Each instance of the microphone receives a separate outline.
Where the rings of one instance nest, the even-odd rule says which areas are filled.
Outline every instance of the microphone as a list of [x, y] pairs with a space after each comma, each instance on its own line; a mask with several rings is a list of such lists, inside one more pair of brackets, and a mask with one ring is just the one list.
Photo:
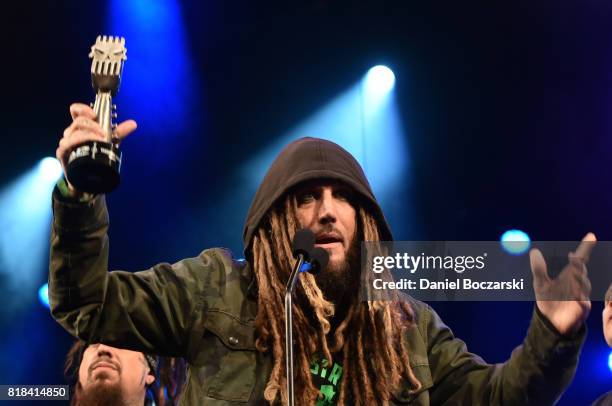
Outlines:
[[323, 269], [324, 269], [329, 261], [329, 255], [327, 251], [320, 247], [314, 247], [316, 240], [314, 233], [309, 229], [305, 228], [297, 231], [292, 242], [292, 251], [294, 258], [299, 259], [300, 255], [303, 257], [303, 263], [299, 270], [303, 272], [307, 271], [313, 274], [317, 274]]
[[329, 260], [329, 253], [324, 249], [320, 247], [315, 247], [311, 253], [310, 266], [309, 272], [313, 274], [317, 274], [322, 271], [326, 267]]
[[314, 233], [310, 229], [304, 228], [297, 231], [293, 239], [292, 244], [292, 251], [294, 258], [298, 259], [301, 254], [303, 256], [305, 261], [308, 261], [313, 250], [316, 239]]

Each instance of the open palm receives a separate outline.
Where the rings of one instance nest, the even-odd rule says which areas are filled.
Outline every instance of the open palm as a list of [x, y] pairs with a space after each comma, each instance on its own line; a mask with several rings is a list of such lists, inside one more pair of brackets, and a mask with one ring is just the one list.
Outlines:
[[587, 275], [587, 270], [586, 266], [592, 250], [596, 243], [596, 236], [592, 233], [588, 233], [581, 242], [575, 252], [568, 254], [568, 263], [554, 280], [549, 277], [545, 260], [539, 249], [530, 250], [530, 260], [533, 276], [535, 296], [539, 310], [553, 325], [561, 334], [570, 335], [578, 331], [590, 312], [591, 306], [590, 297], [591, 285]]

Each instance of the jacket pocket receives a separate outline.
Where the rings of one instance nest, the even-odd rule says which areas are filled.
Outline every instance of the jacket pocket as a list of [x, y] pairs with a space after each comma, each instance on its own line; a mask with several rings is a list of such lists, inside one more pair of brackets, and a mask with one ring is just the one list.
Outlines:
[[215, 310], [209, 310], [207, 316], [206, 329], [215, 335], [223, 345], [217, 347], [217, 356], [219, 356], [219, 368], [215, 374], [210, 377], [210, 382], [206, 395], [211, 398], [234, 402], [248, 402], [252, 395], [256, 381], [256, 350], [254, 344], [254, 338], [255, 330], [252, 322], [244, 322], [226, 312]]
[[429, 396], [428, 391], [433, 385], [431, 374], [427, 357], [416, 354], [411, 354], [410, 363], [415, 376], [421, 385], [418, 391], [411, 393], [408, 386], [400, 388], [394, 392], [394, 399], [396, 404], [429, 404]]

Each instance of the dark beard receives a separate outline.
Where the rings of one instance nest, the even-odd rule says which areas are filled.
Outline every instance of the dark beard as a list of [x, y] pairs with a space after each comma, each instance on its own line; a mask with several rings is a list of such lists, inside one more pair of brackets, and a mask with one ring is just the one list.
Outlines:
[[359, 247], [359, 243], [355, 238], [351, 243], [350, 247], [346, 255], [346, 260], [340, 264], [328, 264], [327, 268], [322, 271], [317, 275], [315, 275], [315, 279], [325, 298], [338, 306], [345, 305], [348, 300], [358, 294], [360, 268]]
[[122, 406], [124, 403], [121, 388], [118, 384], [109, 385], [101, 384], [94, 384], [86, 390], [81, 389], [79, 392], [77, 405], [82, 406]]

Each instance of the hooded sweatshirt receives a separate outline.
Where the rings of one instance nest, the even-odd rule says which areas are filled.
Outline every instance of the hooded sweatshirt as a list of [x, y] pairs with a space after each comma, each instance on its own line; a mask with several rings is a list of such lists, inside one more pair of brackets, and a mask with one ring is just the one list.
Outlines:
[[362, 198], [362, 202], [373, 215], [377, 221], [382, 241], [391, 241], [393, 237], [390, 228], [374, 195], [362, 168], [353, 156], [339, 145], [327, 140], [309, 137], [305, 137], [288, 144], [275, 159], [265, 176], [256, 193], [248, 212], [243, 233], [243, 240], [246, 258], [250, 257], [249, 253], [253, 235], [259, 224], [269, 210], [289, 189], [302, 182], [317, 179], [332, 179], [342, 181], [358, 193]]

